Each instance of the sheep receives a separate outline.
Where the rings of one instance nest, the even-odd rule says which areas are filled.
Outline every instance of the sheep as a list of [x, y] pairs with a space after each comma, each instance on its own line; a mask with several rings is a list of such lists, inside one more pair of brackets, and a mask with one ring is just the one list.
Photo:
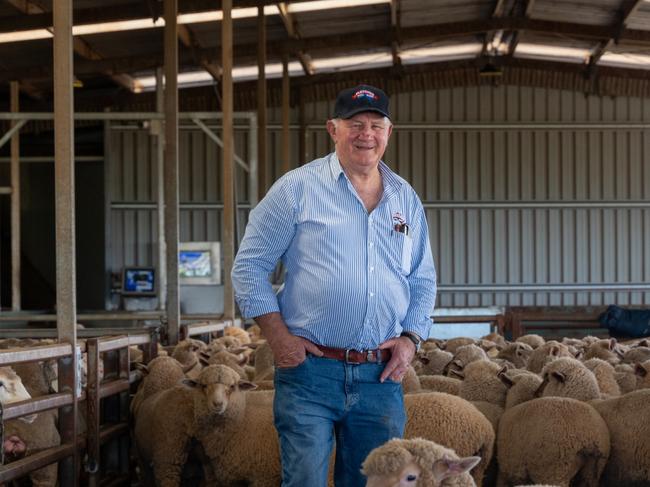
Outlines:
[[185, 378], [183, 367], [176, 359], [168, 356], [161, 356], [154, 359], [147, 365], [139, 365], [139, 369], [148, 374], [143, 378], [131, 403], [130, 408], [132, 415], [137, 418], [138, 410], [141, 403], [150, 396], [158, 392], [168, 389], [172, 387]]
[[251, 338], [248, 332], [243, 329], [243, 328], [235, 326], [228, 326], [224, 328], [224, 336], [231, 336], [237, 338], [240, 344], [242, 345], [251, 343]]
[[556, 341], [551, 340], [533, 350], [530, 355], [527, 366], [528, 370], [539, 374], [547, 363], [560, 357], [573, 357], [567, 346]]
[[236, 401], [231, 400], [221, 420], [204, 431], [199, 439], [209, 460], [210, 467], [215, 476], [215, 483], [208, 485], [234, 485], [245, 484], [251, 487], [277, 487], [281, 482], [279, 443], [273, 421], [273, 391], [251, 391], [244, 394], [239, 394]]
[[508, 409], [527, 401], [534, 399], [538, 390], [543, 383], [543, 379], [537, 374], [527, 371], [521, 371], [524, 373], [514, 373], [517, 371], [506, 371], [497, 375], [508, 389], [506, 397], [505, 408]]
[[144, 466], [151, 464], [157, 483], [162, 486], [179, 486], [181, 473], [188, 456], [191, 439], [197, 439], [205, 432], [228, 420], [228, 412], [245, 400], [242, 391], [255, 388], [253, 384], [242, 380], [236, 372], [223, 365], [211, 365], [202, 370], [197, 381], [187, 379], [172, 388], [157, 393], [144, 400], [140, 407], [139, 417], [135, 429], [135, 440], [140, 457]]
[[273, 352], [268, 342], [265, 342], [256, 349], [254, 356], [254, 361], [255, 373], [254, 380], [257, 381], [274, 379], [274, 359]]
[[650, 347], [642, 346], [638, 346], [631, 349], [624, 353], [623, 357], [622, 362], [630, 364], [643, 362], [650, 359]]
[[498, 405], [485, 401], [470, 401], [491, 423], [496, 434], [498, 426], [498, 422], [500, 418], [504, 411], [504, 408]]
[[419, 375], [439, 375], [443, 374], [447, 366], [453, 360], [453, 354], [447, 351], [436, 349], [429, 350], [421, 350], [416, 356], [414, 366]]
[[451, 362], [447, 366], [446, 375], [450, 375], [450, 371], [461, 371], [469, 364], [478, 360], [487, 360], [488, 356], [484, 350], [473, 344], [465, 345], [458, 347]]
[[610, 450], [610, 442], [609, 433], [605, 422], [594, 408], [588, 404], [574, 399], [562, 397], [541, 397], [515, 406], [505, 411], [499, 422], [497, 438], [497, 459], [499, 466], [498, 486], [532, 482], [545, 483], [568, 487], [574, 481], [576, 485], [597, 486], [599, 478], [605, 466]]
[[584, 361], [593, 358], [599, 358], [608, 362], [614, 365], [620, 362], [624, 354], [622, 352], [619, 345], [617, 343], [616, 339], [613, 338], [609, 339], [599, 340], [590, 344], [587, 348], [584, 355]]
[[637, 389], [637, 377], [635, 367], [629, 364], [618, 364], [614, 366], [615, 372], [615, 379], [620, 389], [622, 395]]
[[246, 330], [249, 335], [250, 339], [251, 337], [251, 342], [257, 342], [261, 340], [262, 338], [262, 332], [260, 327], [256, 324], [255, 324], [246, 329]]
[[418, 375], [421, 390], [432, 392], [442, 392], [458, 396], [460, 393], [460, 389], [462, 381], [458, 379], [439, 375]]
[[551, 396], [560, 397], [569, 397], [577, 400], [586, 401], [602, 397], [595, 375], [582, 363], [575, 359], [566, 357], [562, 357], [547, 364], [544, 368], [542, 374], [544, 383], [539, 390], [540, 395], [547, 397]]
[[245, 358], [241, 358], [237, 355], [224, 350], [210, 355], [206, 355], [204, 354], [200, 355], [200, 360], [203, 365], [215, 365], [219, 364], [226, 365], [238, 373], [242, 379], [248, 379], [248, 375], [245, 368], [246, 360]]
[[462, 373], [455, 373], [460, 375], [463, 379], [461, 384], [459, 393], [460, 397], [470, 401], [485, 401], [499, 406], [504, 407], [506, 398], [507, 390], [506, 386], [499, 380], [498, 374], [505, 369], [490, 361], [486, 360], [479, 360], [471, 363], [467, 365]]
[[444, 487], [471, 487], [476, 485], [468, 472], [480, 461], [480, 457], [474, 457], [459, 458], [453, 450], [446, 448], [431, 441], [419, 438], [412, 439], [394, 439], [371, 451], [362, 465], [362, 473], [368, 477], [367, 487], [421, 486]]
[[484, 350], [489, 358], [495, 358], [498, 354], [502, 346], [494, 342], [485, 339], [481, 339], [478, 343], [479, 347]]
[[517, 368], [525, 368], [532, 353], [533, 349], [530, 345], [525, 343], [516, 342], [508, 344], [497, 353], [497, 358], [505, 359], [509, 361]]
[[539, 335], [535, 334], [527, 334], [517, 338], [514, 342], [528, 345], [532, 349], [536, 349], [545, 344], [546, 342], [544, 338]]
[[504, 337], [496, 332], [493, 332], [489, 334], [482, 337], [480, 338], [483, 340], [487, 340], [491, 341], [495, 343], [500, 347], [504, 347], [507, 343]]
[[604, 397], [609, 396], [618, 396], [622, 393], [616, 380], [614, 367], [609, 363], [601, 359], [593, 358], [584, 362], [585, 366], [594, 373], [602, 396]]
[[465, 345], [475, 344], [476, 341], [474, 339], [466, 337], [458, 337], [447, 340], [444, 344], [444, 350], [445, 350], [453, 354], [455, 354], [458, 348]]
[[633, 486], [647, 486], [650, 482], [650, 433], [646, 430], [650, 422], [650, 409], [648, 405], [650, 401], [650, 390], [637, 390], [622, 396], [599, 401], [594, 401], [590, 403], [599, 413], [607, 425], [611, 438], [611, 453], [602, 477], [602, 485]]
[[650, 360], [644, 361], [646, 362], [636, 364], [634, 371], [637, 378], [636, 389], [646, 389], [650, 388]]
[[463, 399], [449, 394], [432, 392], [434, 393], [408, 394], [404, 396], [404, 401], [407, 418], [404, 437], [409, 438], [421, 437], [452, 449], [460, 456], [468, 456], [473, 455], [481, 457], [481, 462], [472, 470], [472, 475], [477, 485], [481, 485], [484, 473], [492, 457], [495, 435], [494, 431], [490, 422], [475, 406]]
[[403, 391], [404, 394], [411, 393], [415, 393], [421, 390], [421, 386], [420, 381], [417, 375], [413, 366], [409, 365], [406, 370], [401, 382]]

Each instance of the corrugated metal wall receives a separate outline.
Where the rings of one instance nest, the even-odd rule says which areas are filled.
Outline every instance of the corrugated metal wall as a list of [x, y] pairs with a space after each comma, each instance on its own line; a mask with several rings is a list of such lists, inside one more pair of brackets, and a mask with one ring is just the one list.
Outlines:
[[[618, 304], [648, 304], [650, 296], [650, 246], [650, 129], [642, 125], [650, 121], [650, 99], [586, 97], [583, 93], [529, 87], [483, 86], [408, 93], [392, 97], [392, 107], [396, 128], [385, 157], [386, 162], [414, 186], [427, 208], [433, 252], [439, 274], [440, 288], [439, 306]], [[113, 204], [133, 201], [153, 203], [155, 196], [152, 138], [142, 132], [112, 131], [110, 158], [115, 169], [111, 187]], [[220, 203], [219, 150], [199, 131], [182, 133], [180, 146], [182, 203]], [[132, 264], [153, 265], [155, 246], [155, 216], [152, 209], [116, 209], [112, 211], [113, 270]], [[181, 240], [219, 240], [219, 208], [185, 210], [181, 211]], [[305, 161], [322, 155], [332, 149], [323, 125], [334, 104], [306, 102], [305, 119], [314, 124], [307, 133]], [[273, 163], [272, 178], [278, 177], [281, 153], [279, 128], [270, 129], [269, 158]], [[299, 130], [292, 128], [292, 168], [303, 162], [299, 155]], [[238, 130], [236, 152], [246, 159], [246, 132]], [[244, 202], [246, 193], [245, 175], [239, 170], [239, 199]], [[270, 124], [281, 121], [278, 108], [270, 111]], [[292, 111], [292, 120], [298, 121], [297, 110]]]

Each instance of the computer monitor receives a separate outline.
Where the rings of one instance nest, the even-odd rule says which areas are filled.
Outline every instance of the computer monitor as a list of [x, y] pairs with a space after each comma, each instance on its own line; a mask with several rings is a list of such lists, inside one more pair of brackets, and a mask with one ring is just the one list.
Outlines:
[[205, 285], [220, 284], [220, 275], [221, 271], [220, 266], [220, 242], [181, 242], [179, 245], [179, 280], [180, 284], [193, 285]]
[[155, 296], [156, 292], [155, 285], [155, 269], [152, 267], [126, 267], [123, 269], [122, 280], [122, 294], [128, 296]]

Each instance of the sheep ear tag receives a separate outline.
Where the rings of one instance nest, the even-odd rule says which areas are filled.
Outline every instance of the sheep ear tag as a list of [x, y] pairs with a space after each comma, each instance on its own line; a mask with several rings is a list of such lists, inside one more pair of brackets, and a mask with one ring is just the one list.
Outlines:
[[435, 462], [434, 462], [432, 470], [433, 475], [437, 482], [439, 482], [450, 477], [460, 475], [471, 470], [476, 465], [480, 462], [481, 458], [474, 456], [460, 459], [454, 459], [444, 458]]

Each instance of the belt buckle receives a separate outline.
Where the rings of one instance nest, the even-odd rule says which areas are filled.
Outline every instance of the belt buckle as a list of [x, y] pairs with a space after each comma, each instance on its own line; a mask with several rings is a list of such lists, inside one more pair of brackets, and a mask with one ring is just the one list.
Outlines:
[[366, 360], [369, 362], [378, 362], [379, 360], [379, 354], [374, 350], [368, 350], [366, 356]]
[[362, 362], [354, 361], [350, 360], [350, 359], [349, 355], [352, 350], [350, 349], [346, 349], [345, 352], [344, 358], [346, 363], [351, 364], [359, 364]]

